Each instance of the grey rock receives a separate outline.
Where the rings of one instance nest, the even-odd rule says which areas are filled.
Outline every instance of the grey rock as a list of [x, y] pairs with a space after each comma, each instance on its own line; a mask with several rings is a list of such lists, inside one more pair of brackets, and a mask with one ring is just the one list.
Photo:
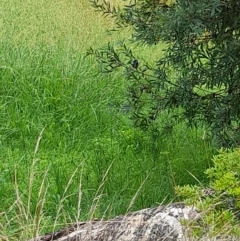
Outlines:
[[51, 241], [49, 240], [66, 241], [119, 241], [187, 241], [186, 235], [187, 229], [181, 225], [181, 220], [191, 220], [200, 218], [199, 212], [193, 207], [189, 207], [182, 203], [176, 203], [168, 205], [145, 209], [124, 215], [115, 217], [115, 218], [106, 221], [102, 220], [85, 222], [73, 225], [74, 226], [53, 233], [31, 239], [30, 241]]

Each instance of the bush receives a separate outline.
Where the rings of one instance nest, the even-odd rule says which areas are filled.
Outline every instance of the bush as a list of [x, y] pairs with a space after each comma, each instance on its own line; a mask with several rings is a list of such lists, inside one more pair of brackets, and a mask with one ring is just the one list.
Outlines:
[[240, 148], [233, 150], [221, 149], [218, 155], [214, 156], [213, 161], [214, 166], [204, 171], [210, 181], [209, 186], [204, 188], [202, 185], [196, 186], [187, 185], [182, 187], [177, 187], [176, 191], [179, 196], [184, 197], [184, 201], [190, 205], [195, 205], [202, 213], [202, 220], [194, 223], [195, 228], [193, 230], [195, 234], [202, 235], [207, 232], [213, 235], [240, 235], [240, 184]]

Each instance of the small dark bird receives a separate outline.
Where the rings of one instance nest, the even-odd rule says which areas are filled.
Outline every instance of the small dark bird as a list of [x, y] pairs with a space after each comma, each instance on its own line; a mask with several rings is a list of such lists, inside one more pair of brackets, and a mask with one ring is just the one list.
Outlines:
[[132, 66], [133, 68], [137, 69], [139, 64], [138, 62], [139, 61], [135, 59], [134, 61], [133, 59]]

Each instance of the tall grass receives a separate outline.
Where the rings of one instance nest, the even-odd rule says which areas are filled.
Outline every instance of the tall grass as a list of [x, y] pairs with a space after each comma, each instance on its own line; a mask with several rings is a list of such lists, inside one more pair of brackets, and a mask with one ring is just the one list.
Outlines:
[[[189, 173], [204, 182], [203, 171], [208, 167], [213, 151], [207, 140], [202, 138], [203, 130], [191, 130], [184, 124], [178, 124], [169, 135], [154, 136], [134, 128], [129, 120], [127, 113], [123, 112], [121, 106], [126, 104], [126, 84], [121, 74], [109, 75], [100, 75], [98, 65], [91, 59], [84, 59], [84, 53], [89, 46], [102, 46], [111, 40], [115, 41], [124, 36], [128, 36], [129, 32], [123, 32], [115, 36], [106, 35], [106, 29], [111, 27], [111, 22], [96, 14], [90, 7], [88, 1], [52, 1], [2, 0], [1, 7], [0, 58], [0, 106], [1, 110], [0, 121], [0, 240], [24, 240], [28, 237], [55, 229], [70, 222], [95, 218], [106, 218], [132, 210], [143, 208], [174, 200], [174, 185], [197, 182]], [[142, 56], [149, 54], [137, 49]]]

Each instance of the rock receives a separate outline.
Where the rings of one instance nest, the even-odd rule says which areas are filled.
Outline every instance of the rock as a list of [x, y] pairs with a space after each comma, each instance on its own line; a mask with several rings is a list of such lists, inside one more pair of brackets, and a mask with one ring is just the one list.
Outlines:
[[175, 203], [168, 205], [145, 209], [111, 219], [106, 221], [102, 220], [85, 222], [76, 224], [71, 227], [61, 230], [57, 232], [34, 238], [28, 241], [48, 241], [52, 240], [63, 241], [130, 241], [187, 241], [185, 233], [187, 230], [181, 224], [180, 220], [198, 219], [200, 216], [199, 212], [193, 207], [189, 207], [182, 203]]

